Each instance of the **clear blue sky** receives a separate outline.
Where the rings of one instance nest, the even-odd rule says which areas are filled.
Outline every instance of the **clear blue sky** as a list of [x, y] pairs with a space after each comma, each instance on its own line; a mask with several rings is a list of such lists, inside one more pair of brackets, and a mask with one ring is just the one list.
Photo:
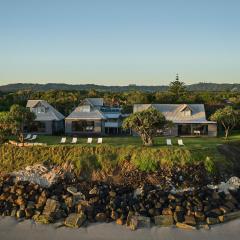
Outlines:
[[110, 85], [142, 84], [147, 85], [166, 85], [175, 78], [176, 73], [179, 73], [181, 79], [188, 84], [200, 82], [217, 82], [240, 83], [240, 0], [117, 0], [0, 0], [0, 85], [19, 82], [45, 83], [50, 82], [79, 83], [92, 83]]

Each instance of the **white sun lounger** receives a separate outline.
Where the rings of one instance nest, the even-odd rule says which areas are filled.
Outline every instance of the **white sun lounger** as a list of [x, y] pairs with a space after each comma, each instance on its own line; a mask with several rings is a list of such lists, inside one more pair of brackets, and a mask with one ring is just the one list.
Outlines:
[[27, 136], [23, 139], [27, 140], [31, 138], [31, 134], [27, 134]]
[[166, 140], [167, 146], [172, 146], [172, 144], [171, 139], [168, 139]]
[[72, 144], [76, 144], [77, 142], [77, 137], [73, 137], [71, 144], [72, 142]]
[[98, 138], [97, 142], [98, 144], [102, 144], [103, 143], [103, 139], [102, 138]]
[[182, 139], [178, 139], [178, 145], [180, 146], [184, 146], [183, 140]]
[[91, 144], [93, 139], [92, 138], [88, 138], [87, 141], [88, 144]]
[[37, 135], [33, 135], [32, 137], [27, 140], [31, 141], [36, 140], [37, 139]]
[[60, 143], [62, 144], [66, 143], [66, 139], [68, 139], [66, 137], [62, 137]]

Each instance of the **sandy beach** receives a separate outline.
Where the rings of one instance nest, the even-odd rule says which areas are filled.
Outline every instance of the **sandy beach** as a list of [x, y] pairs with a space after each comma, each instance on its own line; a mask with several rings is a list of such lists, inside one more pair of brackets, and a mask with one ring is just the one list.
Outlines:
[[37, 224], [30, 220], [26, 220], [22, 222], [17, 221], [11, 217], [2, 217], [0, 220], [0, 240], [26, 240], [30, 239], [39, 240], [49, 239], [53, 240], [57, 239], [60, 240], [73, 240], [77, 239], [86, 240], [108, 240], [112, 239], [117, 240], [134, 240], [132, 239], [145, 240], [165, 239], [172, 240], [193, 240], [191, 239], [200, 240], [204, 239], [219, 240], [235, 240], [239, 239], [240, 229], [240, 219], [227, 223], [218, 225], [213, 227], [209, 230], [184, 230], [173, 227], [164, 227], [160, 228], [155, 226], [149, 229], [139, 229], [135, 231], [128, 230], [126, 227], [117, 225], [113, 223], [91, 224], [87, 227], [83, 227], [78, 229], [72, 229], [64, 227], [57, 228], [57, 224], [47, 225]]

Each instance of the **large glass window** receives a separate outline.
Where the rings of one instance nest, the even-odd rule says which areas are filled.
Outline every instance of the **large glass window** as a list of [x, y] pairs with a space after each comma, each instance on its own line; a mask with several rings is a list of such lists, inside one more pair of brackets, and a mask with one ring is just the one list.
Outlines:
[[72, 124], [72, 131], [79, 132], [90, 132], [94, 131], [94, 121], [80, 120], [82, 121], [73, 121]]
[[180, 124], [182, 125], [178, 125], [178, 134], [181, 135], [207, 135], [208, 133], [208, 126], [204, 124]]
[[29, 130], [31, 132], [45, 132], [46, 128], [46, 126], [45, 122], [35, 121], [30, 125]]

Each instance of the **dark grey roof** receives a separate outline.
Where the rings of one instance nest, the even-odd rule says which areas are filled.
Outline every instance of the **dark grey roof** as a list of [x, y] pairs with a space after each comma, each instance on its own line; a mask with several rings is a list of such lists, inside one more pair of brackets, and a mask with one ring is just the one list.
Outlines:
[[103, 98], [87, 98], [84, 100], [90, 104], [90, 105], [95, 106], [103, 106]]
[[93, 119], [91, 120], [98, 119], [105, 119], [105, 117], [100, 111], [96, 109], [88, 112], [80, 111], [80, 107], [78, 107], [67, 117], [65, 118], [68, 119]]
[[[134, 108], [133, 111], [135, 112], [145, 110], [150, 107], [153, 107], [162, 112], [166, 119], [171, 121], [175, 123], [214, 123], [216, 122], [207, 121], [205, 111], [204, 104], [134, 104]], [[190, 107], [189, 108], [192, 112], [191, 116], [187, 116], [182, 113], [182, 110], [186, 108], [186, 107]]]
[[[35, 113], [36, 117], [35, 121], [59, 121], [64, 119], [65, 117], [52, 106], [44, 100], [28, 100], [26, 107], [29, 107], [31, 111]], [[39, 104], [45, 108], [45, 112], [40, 112], [36, 111], [36, 108], [38, 105]]]

